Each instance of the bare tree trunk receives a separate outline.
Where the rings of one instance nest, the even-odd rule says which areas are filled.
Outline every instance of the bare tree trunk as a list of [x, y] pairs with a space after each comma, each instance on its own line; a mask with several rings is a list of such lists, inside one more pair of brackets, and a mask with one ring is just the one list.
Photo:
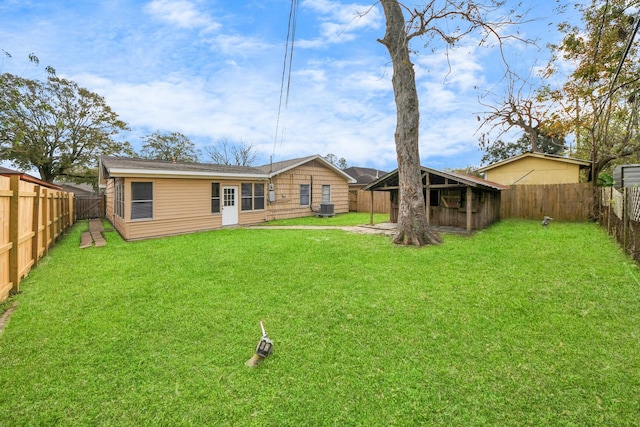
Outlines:
[[405, 28], [405, 21], [403, 13], [397, 0], [380, 0], [386, 17], [386, 31], [384, 39], [379, 40], [389, 51], [393, 66], [393, 76], [392, 80], [397, 111], [397, 123], [395, 140], [398, 164], [399, 190], [398, 230], [393, 241], [398, 244], [422, 246], [423, 245], [440, 243], [442, 239], [429, 228], [427, 221], [420, 166], [419, 143], [419, 108], [414, 69], [410, 59], [409, 42]]

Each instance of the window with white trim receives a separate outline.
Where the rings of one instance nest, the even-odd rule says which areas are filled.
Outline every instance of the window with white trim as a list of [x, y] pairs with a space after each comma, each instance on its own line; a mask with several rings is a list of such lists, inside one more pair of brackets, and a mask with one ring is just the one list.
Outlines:
[[331, 202], [331, 186], [329, 185], [322, 185], [322, 204], [330, 204]]
[[117, 180], [114, 189], [114, 214], [121, 218], [124, 218], [124, 184], [122, 180], [119, 180], [119, 183]]
[[310, 185], [308, 184], [301, 184], [300, 187], [300, 206], [309, 206], [310, 204]]
[[241, 183], [241, 211], [259, 210], [263, 210], [265, 205], [264, 183]]
[[254, 203], [253, 210], [264, 210], [265, 206], [265, 190], [264, 183], [254, 183]]
[[221, 201], [220, 194], [220, 183], [212, 183], [211, 190], [211, 212], [214, 213], [220, 213], [220, 205]]

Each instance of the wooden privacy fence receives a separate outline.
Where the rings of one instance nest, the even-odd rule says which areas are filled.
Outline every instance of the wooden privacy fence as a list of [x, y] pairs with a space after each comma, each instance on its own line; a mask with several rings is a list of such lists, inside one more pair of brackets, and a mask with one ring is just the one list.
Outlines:
[[20, 282], [47, 252], [49, 248], [66, 229], [73, 224], [73, 194], [45, 187], [21, 180], [19, 175], [13, 175], [9, 177], [0, 176], [0, 301], [5, 300], [9, 295], [19, 291]]
[[86, 219], [102, 218], [105, 217], [106, 211], [105, 195], [99, 195], [97, 196], [75, 196], [74, 201], [74, 215], [75, 221]]
[[578, 183], [576, 184], [517, 185], [513, 185], [508, 189], [501, 192], [501, 218], [541, 219], [545, 216], [550, 216], [556, 220], [567, 221], [588, 221], [593, 213], [593, 187], [591, 183]]
[[390, 196], [390, 192], [386, 191], [373, 191], [375, 192], [360, 190], [349, 190], [349, 212], [371, 212], [372, 206], [372, 196], [373, 198], [373, 213], [390, 213], [391, 209]]

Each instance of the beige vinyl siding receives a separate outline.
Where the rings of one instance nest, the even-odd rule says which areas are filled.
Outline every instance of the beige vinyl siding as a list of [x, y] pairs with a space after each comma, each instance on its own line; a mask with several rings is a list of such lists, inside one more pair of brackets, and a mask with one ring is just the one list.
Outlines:
[[106, 216], [108, 220], [113, 221], [114, 213], [115, 186], [115, 179], [110, 179], [105, 182], [106, 187], [105, 192], [106, 205], [105, 208]]
[[[293, 218], [315, 215], [314, 211], [319, 211], [322, 195], [322, 185], [331, 185], [331, 202], [334, 206], [334, 213], [348, 213], [349, 206], [348, 184], [345, 177], [328, 168], [320, 162], [313, 161], [275, 176], [271, 181], [274, 187], [275, 201], [267, 204], [268, 209], [267, 220]], [[301, 183], [311, 185], [311, 206], [300, 206], [300, 187]]]
[[[237, 200], [238, 216], [238, 225], [244, 225], [265, 222], [265, 210], [251, 211], [240, 211], [240, 190], [242, 182], [258, 182], [256, 181], [230, 181], [197, 179], [125, 178], [125, 211], [124, 220], [112, 214], [114, 226], [126, 240], [133, 240], [202, 231], [221, 228], [222, 214], [211, 212], [211, 182], [219, 182], [221, 186], [238, 186]], [[131, 182], [151, 182], [153, 186], [153, 215], [151, 219], [131, 220]]]

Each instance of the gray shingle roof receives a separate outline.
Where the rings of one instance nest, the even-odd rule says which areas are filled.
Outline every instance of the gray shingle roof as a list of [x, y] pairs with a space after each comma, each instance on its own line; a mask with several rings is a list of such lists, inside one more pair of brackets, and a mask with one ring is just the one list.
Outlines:
[[254, 167], [226, 165], [221, 165], [202, 163], [174, 162], [157, 160], [139, 159], [119, 157], [109, 157], [105, 156], [100, 158], [102, 166], [108, 169], [149, 170], [184, 172], [193, 172], [218, 174], [239, 174], [248, 175], [252, 174], [261, 175], [265, 174], [259, 169]]

